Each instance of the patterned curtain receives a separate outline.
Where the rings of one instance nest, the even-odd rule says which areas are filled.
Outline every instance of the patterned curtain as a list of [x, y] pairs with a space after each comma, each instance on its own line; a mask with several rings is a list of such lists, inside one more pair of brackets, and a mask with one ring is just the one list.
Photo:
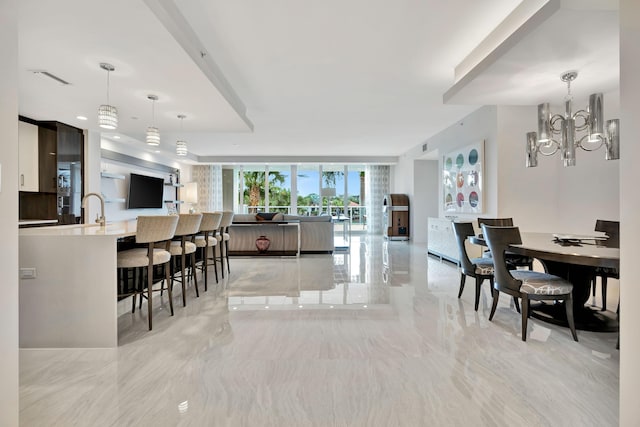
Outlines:
[[198, 199], [197, 210], [200, 212], [222, 211], [223, 207], [222, 188], [222, 165], [194, 165], [192, 171], [193, 181], [197, 182], [198, 188]]
[[384, 196], [390, 192], [390, 167], [387, 165], [367, 165], [365, 169], [365, 184], [366, 204], [367, 224], [368, 234], [382, 234], [384, 230], [383, 209]]

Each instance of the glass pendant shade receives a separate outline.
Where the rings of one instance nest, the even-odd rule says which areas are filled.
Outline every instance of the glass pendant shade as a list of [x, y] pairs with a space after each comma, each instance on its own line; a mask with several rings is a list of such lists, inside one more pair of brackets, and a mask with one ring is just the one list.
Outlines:
[[538, 163], [537, 154], [537, 132], [530, 132], [526, 134], [527, 143], [526, 148], [527, 157], [526, 155], [526, 167], [537, 167]]
[[612, 120], [608, 120], [606, 124], [607, 133], [609, 138], [609, 144], [606, 145], [606, 151], [605, 156], [606, 160], [618, 160], [620, 157], [620, 152], [619, 123], [619, 119], [614, 119]]
[[152, 101], [152, 126], [147, 127], [146, 136], [146, 143], [151, 146], [158, 146], [160, 143], [160, 134], [158, 129], [155, 125], [155, 102], [159, 98], [155, 95], [148, 95], [147, 98]]
[[106, 63], [100, 63], [100, 68], [107, 71], [107, 100], [106, 104], [100, 105], [98, 112], [98, 123], [100, 127], [105, 129], [112, 130], [117, 129], [118, 123], [118, 118], [117, 107], [110, 105], [109, 99], [110, 79], [109, 81], [110, 72], [115, 70], [115, 67], [113, 65]]
[[176, 145], [176, 154], [179, 156], [187, 156], [188, 151], [187, 149], [187, 145], [186, 141], [177, 140]]
[[551, 139], [550, 118], [550, 107], [549, 103], [543, 103], [538, 105], [538, 133], [539, 137], [538, 142], [547, 144]]
[[118, 119], [117, 108], [114, 106], [104, 104], [99, 106], [98, 113], [98, 121], [101, 128], [112, 130], [117, 129], [118, 123]]
[[[176, 143], [176, 154], [179, 156], [187, 156], [188, 152], [187, 147], [187, 142], [183, 140], [178, 139]], [[183, 131], [182, 126], [183, 124], [183, 120], [187, 117], [183, 114], [180, 114], [177, 116], [179, 120], [180, 118], [180, 133], [182, 134]]]
[[146, 143], [149, 145], [154, 146], [158, 146], [160, 143], [160, 136], [158, 128], [153, 126], [151, 126], [147, 128], [146, 137]]
[[589, 98], [588, 110], [589, 116], [589, 142], [599, 142], [604, 136], [603, 107], [603, 93], [593, 93]]

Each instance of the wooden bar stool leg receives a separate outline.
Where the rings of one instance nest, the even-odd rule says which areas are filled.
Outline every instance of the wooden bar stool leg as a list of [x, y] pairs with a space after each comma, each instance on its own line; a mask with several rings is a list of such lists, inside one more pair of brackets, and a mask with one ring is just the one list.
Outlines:
[[196, 296], [199, 297], [199, 292], [197, 279], [196, 268], [196, 261], [195, 252], [194, 252], [190, 255], [191, 263], [191, 271], [193, 275], [193, 279], [196, 292]]
[[[208, 279], [207, 250], [208, 246], [205, 246], [202, 250], [202, 254], [203, 260], [202, 260], [204, 272], [204, 289], [206, 293], [208, 290]], [[207, 238], [205, 234], [205, 243]]]
[[186, 296], [185, 275], [185, 267], [186, 257], [184, 253], [184, 247], [182, 252], [181, 259], [181, 280], [182, 278], [181, 286], [182, 290], [183, 306], [186, 306]]
[[227, 240], [223, 243], [225, 243], [225, 255], [227, 263], [227, 270], [230, 275], [229, 253], [229, 241]]
[[149, 330], [152, 330], [152, 295], [153, 273], [153, 244], [150, 244], [149, 249], [149, 255], [148, 253], [149, 263], [147, 273], [147, 282], [148, 290], [147, 288], [148, 310], [148, 318]]
[[216, 247], [217, 246], [212, 246], [211, 249], [215, 275], [216, 281], [216, 283], [219, 283], [218, 277], [217, 262], [215, 257]]
[[172, 289], [170, 285], [170, 275], [169, 262], [164, 264], [164, 268], [166, 280], [169, 299], [169, 301], [171, 316], [175, 315], [174, 314], [173, 300], [172, 293]]

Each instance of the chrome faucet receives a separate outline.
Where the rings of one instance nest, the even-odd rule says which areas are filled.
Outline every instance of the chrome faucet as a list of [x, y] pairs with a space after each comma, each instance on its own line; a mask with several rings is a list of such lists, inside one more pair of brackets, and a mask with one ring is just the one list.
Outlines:
[[92, 192], [88, 193], [83, 197], [81, 205], [84, 210], [87, 206], [87, 199], [91, 196], [96, 196], [100, 200], [101, 206], [101, 215], [96, 217], [96, 223], [100, 224], [101, 228], [106, 226], [105, 210], [105, 206], [104, 197], [98, 193]]

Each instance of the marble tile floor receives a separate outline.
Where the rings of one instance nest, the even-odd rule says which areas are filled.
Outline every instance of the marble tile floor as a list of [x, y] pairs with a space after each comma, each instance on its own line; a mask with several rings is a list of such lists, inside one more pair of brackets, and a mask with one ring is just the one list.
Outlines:
[[[169, 317], [165, 297], [154, 311], [154, 331], [146, 331], [146, 309], [130, 314], [130, 300], [121, 302], [118, 349], [21, 349], [20, 354], [20, 424], [26, 426], [557, 426], [618, 426], [619, 353], [615, 348], [617, 334], [578, 331], [580, 342], [573, 341], [568, 330], [531, 319], [528, 342], [520, 341], [520, 318], [504, 296], [493, 321], [489, 323], [490, 293], [485, 284], [478, 313], [473, 310], [473, 286], [468, 286], [461, 299], [457, 298], [459, 275], [454, 266], [427, 256], [425, 246], [406, 242], [387, 242], [379, 237], [354, 237], [350, 252], [332, 255], [306, 255], [297, 260], [281, 258], [231, 258], [231, 276], [196, 299], [194, 290], [189, 287], [185, 309], [177, 285], [175, 317]], [[617, 303], [617, 282], [611, 281], [609, 300], [612, 307]]]

